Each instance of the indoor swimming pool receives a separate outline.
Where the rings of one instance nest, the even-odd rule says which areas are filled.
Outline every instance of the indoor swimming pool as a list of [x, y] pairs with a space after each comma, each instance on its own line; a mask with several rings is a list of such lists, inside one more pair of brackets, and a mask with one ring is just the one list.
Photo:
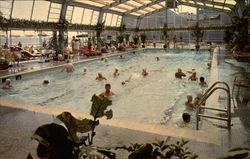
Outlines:
[[[17, 80], [12, 79], [13, 88], [8, 90], [4, 89], [0, 89], [1, 99], [4, 99], [50, 107], [55, 107], [64, 110], [69, 110], [89, 113], [91, 106], [91, 98], [94, 93], [98, 95], [104, 91], [104, 87], [106, 83], [110, 83], [112, 87], [111, 90], [116, 94], [113, 98], [113, 105], [109, 108], [113, 108], [114, 118], [121, 118], [152, 123], [158, 123], [172, 125], [177, 125], [182, 120], [181, 116], [185, 109], [186, 94], [192, 94], [194, 98], [198, 92], [205, 88], [200, 87], [197, 82], [186, 79], [192, 74], [188, 72], [194, 69], [197, 73], [197, 77], [203, 76], [208, 83], [211, 71], [207, 69], [207, 63], [211, 61], [211, 57], [207, 51], [201, 51], [199, 52], [187, 50], [146, 50], [133, 53], [124, 54], [122, 59], [117, 56], [109, 57], [107, 62], [97, 60], [75, 64], [75, 71], [72, 73], [60, 72], [62, 68], [58, 68], [49, 70], [32, 73], [24, 75], [21, 80]], [[181, 79], [176, 79], [174, 75], [178, 68], [181, 68], [187, 77]], [[96, 76], [100, 72], [108, 79], [105, 81], [99, 81], [95, 80]], [[113, 77], [114, 68], [119, 68], [120, 76]], [[143, 68], [147, 70], [149, 75], [142, 78], [141, 73]], [[125, 85], [122, 85], [121, 82], [128, 79], [131, 74], [132, 76], [131, 81]], [[85, 75], [80, 74], [85, 66], [89, 72]], [[49, 85], [43, 87], [42, 82], [49, 79]], [[156, 61], [156, 57], [160, 57], [160, 61]]]

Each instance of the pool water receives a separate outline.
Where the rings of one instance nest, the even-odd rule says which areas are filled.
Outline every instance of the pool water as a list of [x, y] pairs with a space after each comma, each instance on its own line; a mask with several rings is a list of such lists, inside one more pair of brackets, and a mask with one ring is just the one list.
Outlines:
[[[182, 79], [176, 79], [174, 75], [178, 68], [181, 68], [188, 77], [192, 74], [185, 72], [195, 69], [198, 77], [203, 76], [208, 83], [209, 71], [206, 64], [212, 59], [207, 51], [202, 51], [198, 52], [186, 50], [182, 51], [178, 50], [167, 51], [161, 50], [148, 50], [138, 52], [134, 54], [131, 53], [123, 55], [125, 59], [120, 59], [118, 56], [110, 57], [106, 63], [99, 60], [87, 62], [75, 65], [75, 71], [72, 73], [60, 72], [61, 68], [38, 72], [23, 76], [22, 80], [17, 81], [13, 80], [13, 88], [9, 90], [0, 89], [1, 99], [8, 99], [28, 103], [51, 107], [51, 106], [64, 109], [89, 113], [91, 106], [91, 98], [93, 94], [99, 94], [104, 91], [104, 87], [106, 83], [110, 83], [112, 87], [111, 89], [116, 95], [113, 99], [113, 103], [112, 108], [114, 113], [114, 117], [122, 118], [153, 123], [176, 125], [181, 121], [181, 116], [185, 108], [184, 104], [186, 99], [186, 94], [192, 94], [193, 98], [201, 88], [197, 82], [187, 80], [187, 77]], [[107, 81], [95, 81], [98, 72], [101, 72], [107, 79]], [[141, 73], [143, 67], [150, 73], [147, 77], [142, 77]], [[130, 75], [133, 75], [131, 81], [125, 85], [121, 85], [121, 82], [129, 78]], [[115, 68], [119, 69], [120, 75], [116, 78], [112, 76]], [[87, 67], [89, 72], [85, 75], [81, 74], [83, 67]], [[45, 79], [50, 81], [49, 85], [43, 87], [42, 83]], [[156, 57], [160, 57], [160, 61], [156, 61]]]

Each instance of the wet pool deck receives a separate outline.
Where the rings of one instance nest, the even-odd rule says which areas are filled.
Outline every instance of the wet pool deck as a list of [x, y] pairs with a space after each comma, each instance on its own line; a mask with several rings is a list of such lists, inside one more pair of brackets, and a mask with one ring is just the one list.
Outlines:
[[[250, 101], [248, 105], [239, 103], [236, 108], [232, 108], [233, 114], [232, 121], [233, 125], [230, 131], [224, 128], [218, 128], [212, 125], [216, 123], [214, 121], [204, 119], [204, 123], [200, 131], [177, 128], [169, 126], [132, 121], [121, 119], [101, 120], [101, 125], [97, 129], [97, 134], [95, 140], [95, 144], [99, 146], [114, 146], [129, 145], [130, 143], [141, 142], [139, 143], [152, 142], [155, 138], [164, 139], [168, 136], [171, 136], [171, 141], [175, 141], [181, 138], [189, 139], [191, 141], [188, 145], [191, 151], [199, 155], [199, 158], [204, 159], [211, 159], [219, 157], [224, 154], [230, 148], [240, 146], [250, 147]], [[12, 158], [17, 159], [24, 159], [30, 151], [35, 159], [37, 142], [30, 139], [31, 135], [37, 127], [45, 123], [58, 122], [55, 118], [55, 116], [64, 110], [54, 109], [43, 107], [39, 107], [29, 104], [19, 103], [12, 101], [0, 100], [0, 141], [1, 145], [0, 150], [0, 159]], [[234, 73], [247, 73], [243, 70], [224, 62], [225, 59], [231, 59], [231, 55], [222, 50], [218, 56], [216, 66], [215, 66], [218, 70], [218, 79], [227, 82], [232, 86]], [[71, 113], [82, 118], [90, 116], [88, 114], [76, 112]], [[127, 158], [125, 152], [120, 152], [117, 154], [119, 159]], [[233, 71], [228, 74], [220, 74], [222, 72], [229, 69]], [[222, 107], [225, 103], [220, 101]], [[221, 124], [227, 125], [223, 121]], [[214, 100], [219, 101], [218, 97]]]

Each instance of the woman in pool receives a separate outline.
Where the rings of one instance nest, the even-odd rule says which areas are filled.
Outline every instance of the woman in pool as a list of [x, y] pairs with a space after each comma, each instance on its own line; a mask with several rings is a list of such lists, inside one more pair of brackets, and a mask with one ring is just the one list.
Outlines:
[[148, 71], [147, 73], [146, 69], [142, 69], [142, 76], [145, 77], [148, 75]]
[[116, 68], [115, 67], [115, 72], [113, 74], [114, 77], [118, 77], [120, 74], [118, 69]]
[[193, 72], [192, 74], [188, 79], [192, 81], [196, 81], [198, 79], [196, 75], [196, 72]]
[[102, 81], [103, 80], [108, 80], [101, 74], [103, 73], [98, 73], [98, 77], [97, 75], [96, 80]]
[[8, 89], [12, 88], [11, 80], [10, 79], [6, 79], [6, 80], [3, 86], [4, 89]]

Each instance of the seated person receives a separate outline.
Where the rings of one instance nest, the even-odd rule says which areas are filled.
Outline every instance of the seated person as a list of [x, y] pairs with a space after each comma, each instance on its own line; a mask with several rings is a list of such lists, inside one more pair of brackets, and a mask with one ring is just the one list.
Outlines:
[[191, 118], [190, 114], [186, 113], [183, 113], [182, 116], [183, 121], [182, 122], [180, 125], [181, 128], [190, 127], [191, 129], [190, 124]]
[[83, 71], [81, 74], [83, 75], [87, 74], [87, 68], [85, 67], [84, 66]]
[[193, 72], [192, 74], [188, 79], [192, 81], [196, 81], [198, 78], [196, 76], [196, 72]]
[[192, 99], [192, 95], [187, 95], [187, 102], [186, 100], [185, 104], [187, 107], [188, 108], [195, 108], [193, 102], [192, 104], [193, 97]]
[[204, 77], [200, 77], [200, 80], [199, 85], [206, 87], [207, 85], [206, 81], [205, 83], [205, 78]]
[[49, 81], [48, 80], [44, 80], [43, 83], [43, 85], [48, 85], [49, 83]]
[[184, 76], [185, 77], [186, 76], [179, 67], [178, 72], [175, 73], [175, 77], [178, 78], [182, 78]]
[[130, 82], [132, 77], [132, 75], [130, 75], [129, 79], [126, 80], [121, 82], [122, 85], [124, 85]]
[[113, 74], [114, 77], [118, 77], [120, 74], [117, 68], [115, 68], [115, 72]]
[[100, 94], [99, 96], [104, 97], [109, 97], [115, 95], [111, 90], [111, 85], [110, 84], [106, 84], [105, 87], [105, 91]]
[[74, 67], [72, 63], [68, 60], [67, 59], [67, 63], [61, 71], [62, 73], [65, 69], [67, 73], [68, 72], [69, 74], [69, 72], [73, 72], [74, 71]]
[[8, 89], [12, 88], [11, 80], [10, 79], [6, 79], [6, 80], [3, 86], [4, 89]]
[[142, 76], [144, 76], [144, 77], [148, 75], [148, 71], [147, 73], [146, 69], [142, 69]]
[[98, 77], [97, 75], [96, 80], [103, 81], [101, 80], [106, 80], [106, 78], [100, 73], [98, 73]]

